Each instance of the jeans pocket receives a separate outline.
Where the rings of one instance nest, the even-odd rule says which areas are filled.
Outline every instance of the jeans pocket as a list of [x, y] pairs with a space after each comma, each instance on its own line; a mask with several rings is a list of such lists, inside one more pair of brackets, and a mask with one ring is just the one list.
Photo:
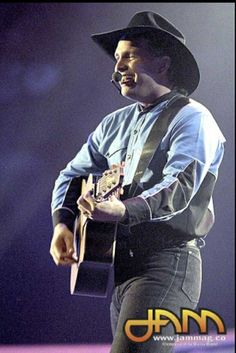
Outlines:
[[189, 250], [187, 254], [187, 258], [185, 276], [182, 285], [182, 289], [191, 302], [196, 303], [198, 303], [200, 296], [201, 291], [202, 275], [202, 265], [201, 256], [199, 250], [195, 251]]

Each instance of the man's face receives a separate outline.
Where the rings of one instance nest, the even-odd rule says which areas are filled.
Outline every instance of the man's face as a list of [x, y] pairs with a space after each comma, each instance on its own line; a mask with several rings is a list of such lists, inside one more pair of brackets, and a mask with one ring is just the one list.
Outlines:
[[144, 40], [139, 43], [138, 45], [129, 40], [119, 40], [114, 56], [116, 60], [115, 71], [119, 71], [122, 76], [120, 83], [122, 95], [130, 99], [145, 103], [151, 103], [152, 100], [157, 98], [158, 94], [158, 88], [161, 84], [162, 77], [158, 73], [162, 63], [162, 59], [154, 56], [150, 54]]

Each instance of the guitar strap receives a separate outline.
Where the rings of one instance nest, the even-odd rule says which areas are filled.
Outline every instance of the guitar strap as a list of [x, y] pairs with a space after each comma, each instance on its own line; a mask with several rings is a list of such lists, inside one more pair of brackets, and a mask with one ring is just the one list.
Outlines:
[[152, 159], [154, 154], [158, 147], [162, 139], [166, 133], [170, 123], [182, 107], [189, 103], [189, 99], [181, 94], [175, 94], [169, 101], [156, 120], [152, 128], [144, 145], [137, 168], [136, 169], [133, 180], [128, 192], [128, 197], [133, 197], [137, 191], [139, 182]]

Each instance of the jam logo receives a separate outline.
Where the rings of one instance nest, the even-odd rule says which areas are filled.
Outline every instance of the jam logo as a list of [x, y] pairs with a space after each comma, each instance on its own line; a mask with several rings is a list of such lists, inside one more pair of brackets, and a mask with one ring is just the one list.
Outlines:
[[[199, 313], [189, 309], [181, 309], [181, 318], [179, 318], [172, 312], [167, 310], [161, 309], [148, 309], [148, 318], [139, 320], [137, 319], [128, 319], [124, 325], [124, 329], [125, 333], [129, 339], [135, 342], [144, 342], [148, 340], [154, 333], [161, 334], [161, 329], [169, 324], [172, 324], [174, 328], [176, 334], [189, 334], [189, 329], [190, 319], [196, 322], [199, 328], [199, 334], [208, 334], [208, 319], [212, 320], [215, 324], [217, 329], [218, 334], [226, 334], [226, 330], [225, 325], [223, 321], [220, 316], [213, 311], [201, 309]], [[137, 336], [132, 333], [132, 328], [141, 326], [146, 328], [145, 334], [141, 336]]]

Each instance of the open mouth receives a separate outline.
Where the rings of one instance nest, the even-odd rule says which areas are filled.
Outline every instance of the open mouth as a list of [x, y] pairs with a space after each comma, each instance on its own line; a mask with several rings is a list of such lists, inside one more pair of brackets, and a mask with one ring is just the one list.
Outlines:
[[133, 86], [135, 83], [133, 76], [125, 76], [127, 75], [123, 76], [121, 81], [121, 85]]

